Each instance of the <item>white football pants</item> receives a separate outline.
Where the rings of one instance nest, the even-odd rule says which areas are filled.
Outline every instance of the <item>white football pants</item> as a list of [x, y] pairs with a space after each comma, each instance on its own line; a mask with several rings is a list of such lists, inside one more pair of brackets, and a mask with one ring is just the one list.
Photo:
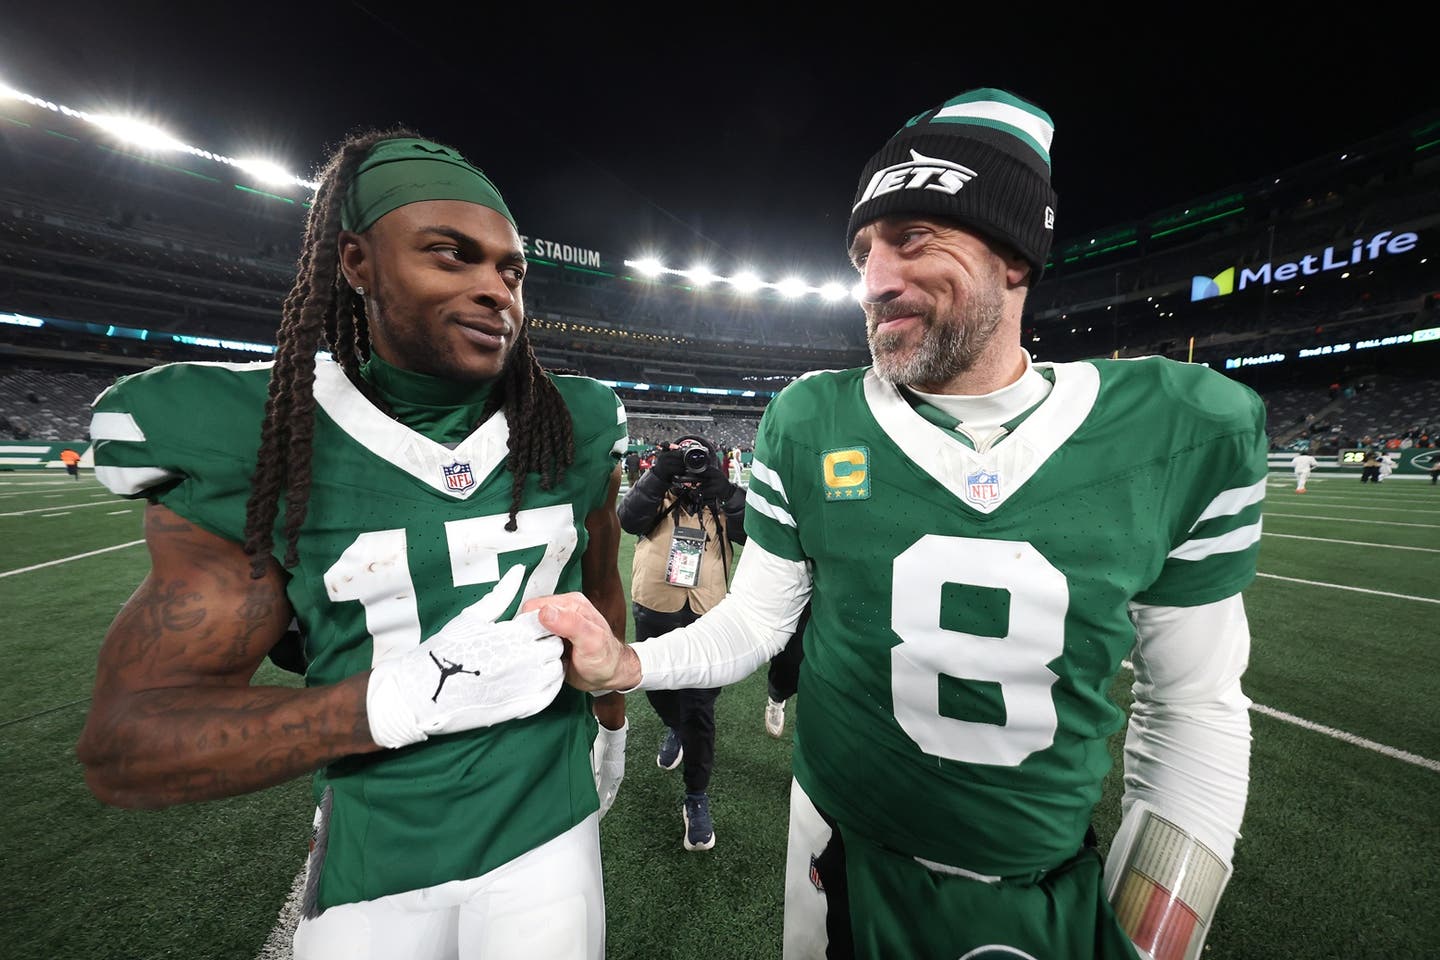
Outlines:
[[1304, 489], [1311, 471], [1305, 470], [1307, 471], [1297, 471], [1295, 475], [1296, 477], [1296, 489]]
[[558, 837], [481, 876], [331, 908], [312, 920], [301, 920], [294, 936], [294, 960], [507, 960], [519, 957], [537, 960], [603, 960], [605, 949], [604, 901], [597, 814], [592, 815]]

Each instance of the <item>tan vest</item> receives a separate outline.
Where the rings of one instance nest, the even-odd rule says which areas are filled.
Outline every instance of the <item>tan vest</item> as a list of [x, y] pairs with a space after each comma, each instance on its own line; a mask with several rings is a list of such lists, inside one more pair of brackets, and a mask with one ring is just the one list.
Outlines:
[[[708, 505], [702, 512], [706, 541], [699, 569], [698, 584], [692, 588], [668, 584], [665, 578], [674, 528], [674, 513], [669, 509], [674, 502], [674, 495], [667, 492], [663, 501], [665, 510], [655, 528], [637, 541], [634, 554], [631, 595], [634, 602], [657, 612], [674, 613], [688, 605], [694, 613], [703, 614], [717, 604], [727, 593], [727, 564], [734, 564], [733, 547], [727, 541], [724, 512], [720, 511], [718, 529], [714, 515]], [[690, 528], [701, 527], [701, 519], [682, 511], [679, 515], [681, 525]]]

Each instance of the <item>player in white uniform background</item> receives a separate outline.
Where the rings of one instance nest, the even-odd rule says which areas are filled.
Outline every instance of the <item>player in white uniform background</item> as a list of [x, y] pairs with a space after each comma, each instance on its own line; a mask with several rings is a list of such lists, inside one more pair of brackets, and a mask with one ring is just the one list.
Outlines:
[[1399, 459], [1395, 453], [1387, 452], [1380, 456], [1380, 462], [1378, 482], [1382, 482], [1393, 473]]
[[1306, 493], [1306, 484], [1313, 469], [1318, 466], [1318, 460], [1312, 455], [1305, 453], [1301, 453], [1293, 457], [1291, 462], [1296, 481], [1296, 493]]
[[[1228, 875], [1248, 792], [1249, 704], [1240, 687], [1250, 642], [1241, 593], [1254, 577], [1267, 468], [1263, 404], [1251, 390], [1213, 370], [1157, 358], [1034, 364], [1020, 342], [1025, 298], [1048, 260], [1057, 200], [1050, 183], [1051, 117], [1032, 103], [1003, 90], [967, 91], [907, 121], [863, 168], [846, 234], [861, 281], [873, 368], [812, 373], [789, 385], [765, 410], [752, 463], [744, 553], [728, 598], [691, 626], [627, 648], [578, 594], [532, 600], [545, 625], [568, 639], [567, 680], [585, 690], [710, 686], [738, 681], [781, 649], [809, 603], [798, 698], [785, 903], [784, 957], [1174, 958], [1198, 956]], [[1103, 867], [1087, 827], [1110, 761], [1106, 739], [1126, 722], [1106, 693], [1126, 657], [1135, 665], [1120, 826]]]

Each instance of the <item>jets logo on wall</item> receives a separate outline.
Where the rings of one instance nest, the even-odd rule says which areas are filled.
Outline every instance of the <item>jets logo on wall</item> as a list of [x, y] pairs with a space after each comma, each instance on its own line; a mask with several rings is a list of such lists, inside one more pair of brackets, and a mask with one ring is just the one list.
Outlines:
[[441, 465], [448, 489], [458, 492], [463, 492], [475, 486], [475, 481], [470, 464], [457, 461], [449, 465]]

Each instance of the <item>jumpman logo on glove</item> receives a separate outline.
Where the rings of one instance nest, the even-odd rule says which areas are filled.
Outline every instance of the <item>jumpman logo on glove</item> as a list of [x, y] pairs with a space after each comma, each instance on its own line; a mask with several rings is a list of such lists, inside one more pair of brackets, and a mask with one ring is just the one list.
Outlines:
[[446, 681], [450, 676], [459, 673], [468, 673], [477, 676], [481, 676], [482, 670], [466, 670], [463, 665], [446, 659], [437, 658], [433, 652], [428, 655], [440, 670], [440, 678], [435, 692], [432, 696], [432, 702], [438, 702], [438, 696]]

